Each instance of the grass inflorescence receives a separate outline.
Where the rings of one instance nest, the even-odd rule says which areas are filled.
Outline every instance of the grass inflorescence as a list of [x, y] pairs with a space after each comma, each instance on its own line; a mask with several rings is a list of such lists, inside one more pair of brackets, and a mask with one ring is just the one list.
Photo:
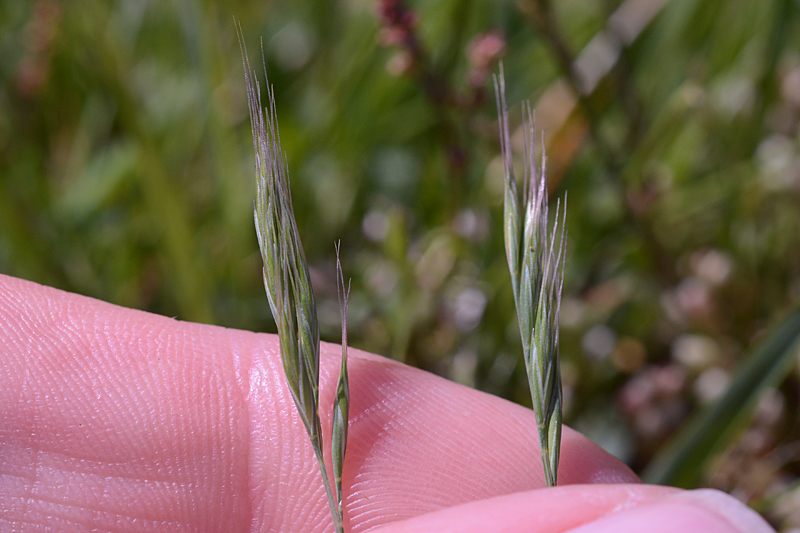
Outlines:
[[[543, 141], [540, 170], [536, 168], [534, 114], [528, 101], [523, 106], [523, 131], [525, 140], [523, 190], [521, 196], [514, 176], [504, 78], [501, 68], [500, 78], [494, 78], [500, 129], [500, 139], [504, 171], [504, 233], [506, 250], [522, 343], [523, 352], [537, 425], [545, 478], [548, 486], [556, 486], [560, 449], [562, 418], [562, 394], [559, 357], [559, 316], [566, 248], [566, 198], [562, 211], [558, 201], [552, 230], [548, 232], [548, 191], [545, 171], [546, 161]], [[559, 226], [559, 210], [563, 216]]]
[[342, 365], [333, 408], [331, 450], [334, 478], [334, 490], [331, 486], [324, 460], [322, 432], [319, 409], [320, 339], [316, 307], [307, 264], [293, 212], [287, 165], [280, 143], [274, 95], [267, 79], [268, 108], [262, 111], [260, 87], [244, 47], [242, 34], [239, 28], [245, 74], [247, 97], [254, 145], [257, 194], [254, 211], [256, 231], [264, 265], [263, 278], [270, 307], [278, 329], [282, 364], [292, 397], [316, 455], [337, 533], [343, 532], [342, 473], [346, 447], [349, 405], [349, 390], [346, 355], [346, 315], [349, 290], [345, 291], [343, 275], [338, 257], [339, 249], [337, 244], [337, 281], [340, 294], [340, 308], [342, 316]]

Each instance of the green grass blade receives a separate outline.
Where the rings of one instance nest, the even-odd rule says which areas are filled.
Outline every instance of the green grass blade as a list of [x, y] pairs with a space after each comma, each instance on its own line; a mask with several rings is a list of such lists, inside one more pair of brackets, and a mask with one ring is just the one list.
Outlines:
[[780, 383], [787, 376], [797, 359], [800, 336], [800, 306], [789, 312], [765, 338], [735, 375], [729, 387], [722, 397], [692, 418], [649, 464], [642, 477], [646, 482], [688, 488], [697, 487], [708, 461], [730, 441], [749, 419], [753, 407], [761, 392]]

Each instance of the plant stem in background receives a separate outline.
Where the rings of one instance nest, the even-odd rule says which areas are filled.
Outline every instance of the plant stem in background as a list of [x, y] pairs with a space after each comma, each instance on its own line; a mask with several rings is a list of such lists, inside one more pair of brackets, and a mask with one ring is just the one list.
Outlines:
[[[264, 264], [263, 277], [269, 303], [278, 331], [283, 368], [293, 399], [309, 437], [319, 465], [330, 507], [336, 533], [343, 532], [340, 508], [333, 494], [324, 461], [321, 426], [319, 414], [319, 334], [316, 307], [306, 260], [294, 217], [288, 180], [288, 171], [280, 144], [275, 105], [274, 94], [267, 82], [269, 109], [262, 111], [260, 100], [260, 87], [243, 45], [243, 34], [239, 27], [239, 37], [242, 50], [249, 110], [254, 145], [257, 192], [255, 207], [255, 222], [258, 240]], [[344, 443], [343, 439], [340, 445], [343, 455]]]
[[795, 366], [800, 342], [800, 306], [793, 309], [778, 323], [772, 327], [734, 375], [726, 391], [715, 401], [696, 413], [653, 459], [643, 473], [642, 478], [645, 482], [675, 486], [689, 489], [702, 486], [702, 476], [721, 449], [733, 442], [732, 435], [740, 434], [750, 422], [754, 408], [765, 391], [783, 381]]
[[503, 72], [501, 67], [499, 79], [494, 78], [500, 129], [500, 138], [504, 169], [504, 233], [508, 265], [510, 271], [522, 342], [523, 352], [537, 425], [545, 477], [548, 486], [556, 486], [560, 449], [562, 418], [562, 394], [559, 359], [559, 316], [566, 248], [566, 198], [560, 229], [559, 222], [560, 201], [556, 208], [554, 227], [550, 233], [547, 228], [548, 212], [544, 144], [542, 140], [541, 170], [537, 174], [535, 156], [535, 134], [534, 119], [530, 104], [526, 102], [523, 112], [523, 130], [525, 135], [524, 178], [521, 201], [514, 175]]

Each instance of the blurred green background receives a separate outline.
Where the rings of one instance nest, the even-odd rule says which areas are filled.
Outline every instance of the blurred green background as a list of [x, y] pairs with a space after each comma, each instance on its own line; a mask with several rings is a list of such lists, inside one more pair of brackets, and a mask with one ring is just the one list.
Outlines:
[[[781, 530], [800, 527], [800, 374], [796, 341], [800, 333], [800, 3], [792, 0], [441, 0], [436, 2], [381, 0], [219, 2], [196, 0], [0, 0], [0, 272], [127, 306], [188, 320], [259, 331], [274, 331], [263, 289], [252, 215], [254, 191], [253, 152], [234, 17], [241, 22], [250, 59], [258, 63], [260, 38], [274, 91], [300, 232], [310, 261], [324, 340], [339, 341], [333, 243], [341, 238], [345, 275], [351, 277], [350, 343], [530, 406], [502, 238], [502, 173], [491, 75], [503, 59], [513, 126], [519, 126], [520, 102], [530, 98], [545, 136], [552, 197], [569, 192], [569, 249], [562, 315], [562, 366], [567, 421], [653, 481], [720, 488], [753, 505]], [[522, 135], [518, 129], [512, 142], [520, 154]]]

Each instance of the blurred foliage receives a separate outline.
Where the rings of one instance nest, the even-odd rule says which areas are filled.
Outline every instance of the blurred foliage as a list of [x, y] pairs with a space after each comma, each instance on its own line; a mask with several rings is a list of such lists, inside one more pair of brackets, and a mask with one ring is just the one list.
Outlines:
[[[641, 472], [667, 439], [698, 410], [721, 398], [747, 352], [800, 300], [800, 6], [795, 0], [451, 0], [404, 3], [398, 0], [282, 1], [0, 0], [0, 272], [180, 319], [274, 332], [263, 290], [252, 216], [253, 160], [241, 59], [232, 20], [240, 20], [252, 58], [262, 36], [266, 67], [276, 91], [282, 139], [291, 172], [295, 209], [317, 292], [323, 339], [338, 341], [334, 241], [341, 238], [345, 274], [354, 280], [350, 304], [350, 345], [390, 356], [514, 401], [529, 404], [501, 232], [502, 174], [491, 76], [503, 55], [510, 104], [531, 99], [547, 143], [551, 194], [569, 193], [569, 246], [562, 320], [562, 349], [566, 420]], [[699, 483], [724, 489], [755, 505], [780, 528], [800, 527], [800, 370], [796, 359], [761, 393], [743, 430], [727, 435], [725, 449], [700, 467]]]

